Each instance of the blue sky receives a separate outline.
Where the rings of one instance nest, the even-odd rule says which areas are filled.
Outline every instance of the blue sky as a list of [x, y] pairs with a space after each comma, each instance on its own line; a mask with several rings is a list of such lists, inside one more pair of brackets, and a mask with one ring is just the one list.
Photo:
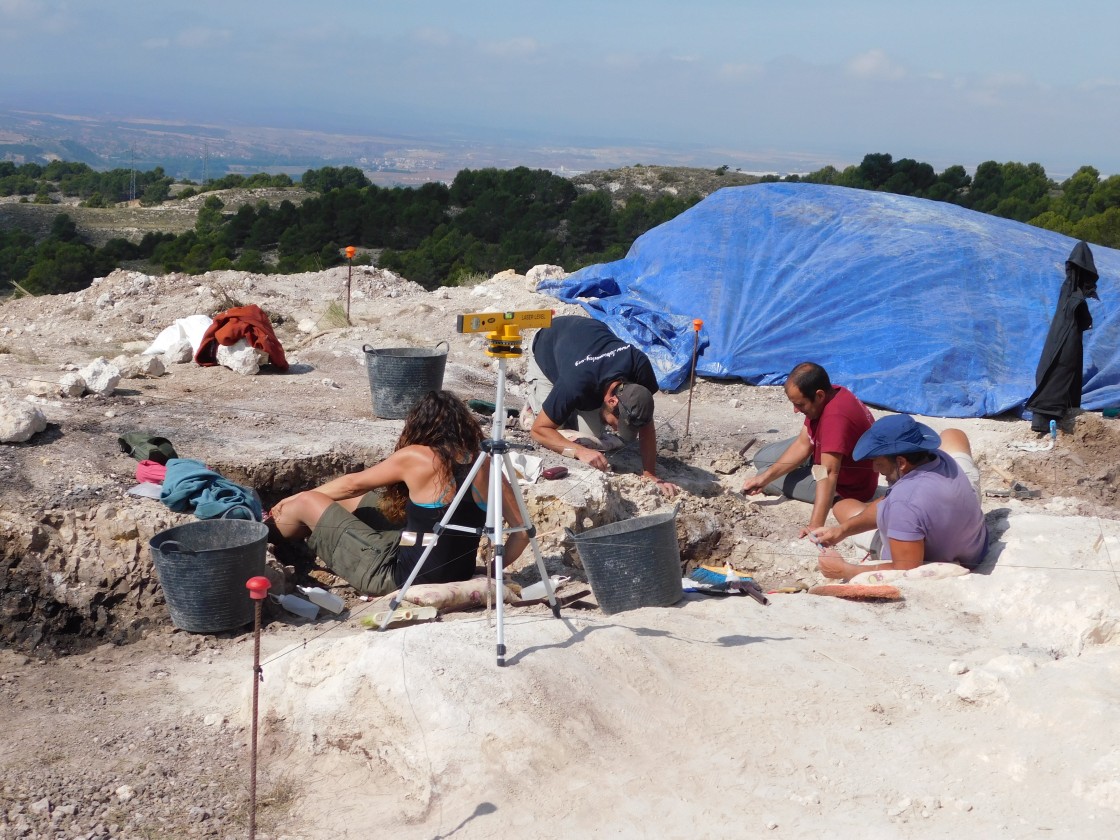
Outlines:
[[369, 134], [529, 134], [559, 144], [644, 144], [712, 149], [713, 160], [736, 164], [736, 156], [779, 154], [813, 162], [856, 163], [869, 151], [928, 161], [938, 169], [957, 162], [972, 167], [983, 160], [1038, 162], [1057, 178], [1086, 163], [1109, 175], [1120, 171], [1120, 66], [1120, 2], [957, 2], [683, 0], [567, 0], [563, 2], [268, 0], [0, 0], [0, 107], [319, 129]]

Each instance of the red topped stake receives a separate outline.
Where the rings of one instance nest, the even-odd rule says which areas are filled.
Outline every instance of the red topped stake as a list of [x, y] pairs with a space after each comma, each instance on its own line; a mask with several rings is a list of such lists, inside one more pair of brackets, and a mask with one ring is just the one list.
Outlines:
[[249, 590], [250, 597], [255, 600], [262, 600], [266, 598], [271, 584], [270, 580], [266, 577], [262, 576], [256, 576], [246, 581], [246, 586]]

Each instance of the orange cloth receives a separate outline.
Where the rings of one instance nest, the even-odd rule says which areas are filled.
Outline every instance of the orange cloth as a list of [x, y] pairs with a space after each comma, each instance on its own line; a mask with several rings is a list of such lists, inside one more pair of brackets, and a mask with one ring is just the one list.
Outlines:
[[203, 337], [195, 356], [196, 363], [203, 366], [217, 365], [216, 356], [218, 345], [230, 346], [244, 338], [250, 346], [267, 353], [270, 363], [280, 371], [287, 371], [289, 367], [282, 346], [276, 337], [268, 317], [256, 304], [232, 308], [216, 315]]

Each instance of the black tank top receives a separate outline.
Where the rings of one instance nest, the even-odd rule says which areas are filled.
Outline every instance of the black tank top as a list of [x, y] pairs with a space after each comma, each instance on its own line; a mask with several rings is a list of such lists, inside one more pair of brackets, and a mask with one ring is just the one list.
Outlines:
[[[414, 583], [441, 583], [467, 580], [473, 575], [480, 535], [451, 530], [445, 530], [427, 558]], [[412, 546], [400, 546], [394, 572], [395, 583], [399, 587], [404, 583], [424, 551], [423, 535], [432, 532], [434, 526], [446, 515], [449, 505], [426, 507], [415, 504], [409, 498], [405, 510], [406, 520], [403, 530], [416, 533], [416, 544]], [[473, 491], [468, 491], [460, 503], [449, 523], [474, 528], [483, 528], [487, 512], [476, 503]], [[462, 485], [473, 464], [454, 465], [452, 473], [456, 489]]]

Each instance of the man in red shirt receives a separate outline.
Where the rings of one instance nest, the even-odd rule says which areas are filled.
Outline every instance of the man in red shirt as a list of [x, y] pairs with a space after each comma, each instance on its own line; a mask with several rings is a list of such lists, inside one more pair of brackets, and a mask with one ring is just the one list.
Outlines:
[[[869, 460], [856, 461], [851, 457], [855, 444], [874, 421], [868, 409], [848, 390], [841, 386], [833, 386], [824, 368], [812, 362], [803, 362], [792, 370], [784, 387], [795, 413], [804, 414], [805, 420], [801, 431], [774, 461], [766, 465], [765, 459], [756, 458], [756, 464], [764, 467], [757, 475], [745, 481], [741, 490], [746, 494], [756, 494], [772, 483], [797, 470], [809, 471], [807, 464], [822, 465], [825, 474], [806, 486], [811, 488], [812, 510], [808, 526], [801, 531], [802, 537], [812, 529], [822, 527], [834, 505], [839, 522], [855, 513], [871, 500], [878, 484], [878, 475]], [[787, 480], [784, 486], [771, 488], [772, 492], [786, 492], [791, 483]]]

